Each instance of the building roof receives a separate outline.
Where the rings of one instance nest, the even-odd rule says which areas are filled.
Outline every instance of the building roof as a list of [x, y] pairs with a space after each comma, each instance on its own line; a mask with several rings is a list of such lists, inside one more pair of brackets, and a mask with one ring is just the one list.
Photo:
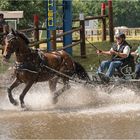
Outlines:
[[3, 13], [4, 14], [4, 18], [7, 19], [16, 19], [23, 18], [23, 11], [0, 11], [0, 13]]

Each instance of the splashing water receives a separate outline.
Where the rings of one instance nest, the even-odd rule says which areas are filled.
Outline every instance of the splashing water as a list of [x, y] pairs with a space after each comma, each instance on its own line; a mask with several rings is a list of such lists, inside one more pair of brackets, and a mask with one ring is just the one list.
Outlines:
[[[140, 106], [140, 96], [136, 94], [133, 90], [125, 87], [115, 89], [109, 94], [102, 88], [100, 86], [95, 88], [91, 88], [89, 89], [79, 84], [80, 85], [71, 85], [71, 89], [68, 90], [61, 95], [58, 99], [58, 103], [55, 105], [52, 104], [52, 96], [49, 90], [48, 85], [45, 81], [44, 83], [35, 84], [30, 90], [25, 97], [25, 102], [28, 107], [32, 110], [46, 110], [51, 108], [62, 109], [88, 109], [92, 108], [93, 109], [100, 109], [104, 107], [113, 107], [114, 105], [114, 109], [116, 109], [116, 105], [123, 106], [121, 105], [126, 105], [128, 110], [128, 106], [132, 105], [134, 108], [134, 105], [139, 106]], [[4, 90], [2, 96], [2, 98], [0, 98], [0, 109], [3, 110], [9, 109], [13, 110], [17, 107], [13, 107], [9, 102], [7, 95], [6, 90]], [[13, 96], [18, 100], [19, 96], [22, 91], [23, 87], [24, 88], [23, 84], [16, 89], [13, 90]], [[62, 85], [57, 86], [60, 88], [61, 86]]]
[[[45, 110], [53, 108], [58, 109], [86, 109], [91, 109], [89, 108], [96, 109], [100, 109], [104, 107], [115, 107], [118, 105], [128, 106], [132, 105], [132, 106], [136, 105], [136, 109], [139, 106], [140, 102], [140, 95], [136, 94], [132, 87], [115, 87], [110, 91], [112, 92], [108, 94], [108, 90], [105, 90], [104, 87], [98, 86], [95, 88], [88, 88], [80, 84], [75, 83], [71, 83], [71, 88], [62, 94], [58, 99], [58, 103], [55, 105], [52, 104], [52, 96], [48, 87], [48, 82], [43, 82], [45, 83], [38, 83], [33, 85], [25, 97], [24, 101], [27, 106], [32, 110]], [[0, 101], [0, 109], [3, 110], [15, 110], [15, 108], [18, 108], [10, 104], [7, 96], [6, 89], [0, 89], [1, 96]], [[19, 96], [22, 91], [24, 87], [24, 85], [22, 85], [17, 88], [13, 90], [13, 97], [19, 101]], [[5, 81], [6, 77], [11, 77], [5, 73], [0, 81], [1, 85], [8, 85], [9, 82], [10, 84], [12, 80], [9, 78]], [[58, 88], [62, 87], [63, 86], [58, 84]]]

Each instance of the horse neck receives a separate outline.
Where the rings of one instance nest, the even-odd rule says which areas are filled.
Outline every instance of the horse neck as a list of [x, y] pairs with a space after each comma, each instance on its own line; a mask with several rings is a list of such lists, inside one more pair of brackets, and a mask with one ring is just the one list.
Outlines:
[[16, 61], [19, 62], [23, 62], [27, 61], [28, 58], [31, 53], [31, 49], [29, 48], [27, 44], [23, 43], [25, 44], [19, 44], [18, 47], [19, 47], [16, 51], [15, 53], [16, 57]]

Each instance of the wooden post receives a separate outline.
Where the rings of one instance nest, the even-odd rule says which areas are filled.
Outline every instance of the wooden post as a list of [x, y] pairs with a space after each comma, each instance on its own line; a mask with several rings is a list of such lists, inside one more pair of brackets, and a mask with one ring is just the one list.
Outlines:
[[[102, 41], [105, 41], [106, 39], [106, 17], [103, 17], [102, 20]], [[105, 3], [102, 3], [101, 6], [101, 16], [104, 16], [105, 15], [105, 11], [106, 7]]]
[[137, 30], [135, 29], [134, 28], [135, 36], [137, 36]]
[[81, 58], [86, 58], [86, 50], [85, 37], [85, 25], [84, 14], [80, 14], [79, 16], [80, 22], [80, 27], [82, 27], [82, 29], [80, 31], [80, 40], [81, 38], [80, 48]]
[[[39, 41], [39, 28], [38, 30], [39, 26], [39, 19], [38, 15], [34, 15], [34, 29], [35, 27], [34, 34], [34, 41]], [[37, 48], [39, 48], [39, 45], [34, 46]]]
[[113, 24], [113, 11], [112, 4], [112, 0], [108, 0], [108, 10], [109, 24], [109, 30], [110, 42], [114, 42], [114, 32], [113, 27], [114, 29]]
[[51, 49], [56, 50], [56, 30], [52, 30], [50, 31], [51, 33], [51, 39], [52, 37], [51, 44]]

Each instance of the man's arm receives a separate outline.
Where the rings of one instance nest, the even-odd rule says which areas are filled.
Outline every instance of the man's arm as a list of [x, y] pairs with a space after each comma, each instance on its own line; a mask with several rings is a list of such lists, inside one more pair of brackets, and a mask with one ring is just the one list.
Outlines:
[[118, 57], [119, 56], [123, 58], [127, 58], [129, 56], [130, 52], [130, 47], [128, 46], [126, 46], [123, 51], [122, 53], [118, 53]]
[[126, 46], [121, 54], [121, 52], [119, 52], [112, 50], [112, 52], [111, 50], [112, 54], [114, 54], [122, 58], [127, 58], [129, 56], [130, 52], [130, 47], [128, 46]]
[[112, 47], [109, 51], [105, 51], [97, 50], [96, 53], [99, 54], [112, 55], [111, 51]]
[[138, 56], [138, 54], [137, 50], [133, 52], [131, 52], [131, 55], [136, 56]]
[[114, 54], [122, 58], [127, 58], [129, 56], [125, 53], [115, 52]]
[[109, 55], [113, 55], [109, 52], [111, 51], [102, 51], [101, 54]]

